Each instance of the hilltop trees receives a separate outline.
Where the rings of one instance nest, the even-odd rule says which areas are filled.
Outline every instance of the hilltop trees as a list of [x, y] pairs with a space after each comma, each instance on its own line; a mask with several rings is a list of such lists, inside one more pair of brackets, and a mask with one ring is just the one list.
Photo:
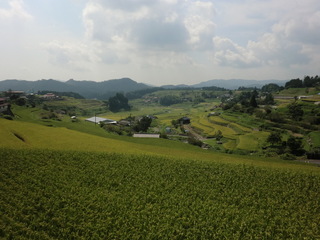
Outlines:
[[303, 80], [299, 79], [300, 78], [290, 80], [290, 81], [285, 84], [285, 88], [296, 88], [311, 87], [315, 87], [320, 85], [320, 79], [317, 74], [315, 77], [305, 76]]
[[281, 87], [278, 85], [274, 83], [272, 83], [264, 85], [261, 89], [262, 92], [267, 92], [269, 93], [274, 92], [278, 92], [282, 88], [284, 87]]
[[285, 87], [286, 88], [302, 88], [303, 86], [303, 81], [298, 78], [299, 79], [293, 79], [288, 82], [286, 82]]

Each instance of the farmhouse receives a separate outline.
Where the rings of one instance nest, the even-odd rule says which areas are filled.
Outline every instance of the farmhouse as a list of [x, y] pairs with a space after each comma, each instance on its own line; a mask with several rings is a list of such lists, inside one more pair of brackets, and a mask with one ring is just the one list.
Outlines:
[[148, 134], [142, 133], [144, 134], [136, 133], [132, 136], [134, 137], [141, 138], [160, 138], [160, 134]]
[[0, 98], [0, 113], [5, 112], [10, 108], [10, 104], [8, 103], [6, 98]]
[[190, 124], [191, 122], [190, 118], [186, 117], [183, 117], [179, 119], [180, 124]]
[[5, 95], [11, 98], [17, 98], [21, 97], [25, 95], [25, 92], [23, 91], [14, 91], [11, 90], [3, 92], [5, 93]]
[[84, 121], [86, 121], [94, 123], [96, 123], [100, 124], [100, 122], [104, 123], [105, 124], [117, 124], [117, 121], [109, 119], [98, 117], [94, 117], [96, 116], [89, 118]]
[[47, 93], [42, 96], [41, 97], [42, 99], [47, 100], [59, 100], [63, 99], [61, 98], [60, 97], [53, 93]]

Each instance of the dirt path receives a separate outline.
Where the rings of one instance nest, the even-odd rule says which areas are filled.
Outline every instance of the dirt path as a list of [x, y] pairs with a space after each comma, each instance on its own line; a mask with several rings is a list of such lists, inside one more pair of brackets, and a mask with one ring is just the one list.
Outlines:
[[206, 138], [202, 136], [194, 130], [191, 126], [192, 125], [187, 124], [189, 125], [185, 124], [187, 125], [183, 125], [183, 128], [187, 131], [196, 139], [202, 141], [206, 140]]

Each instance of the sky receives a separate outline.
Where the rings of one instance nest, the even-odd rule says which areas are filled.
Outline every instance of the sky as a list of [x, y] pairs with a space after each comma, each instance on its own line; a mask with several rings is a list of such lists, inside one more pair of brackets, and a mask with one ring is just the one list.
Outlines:
[[158, 86], [166, 84], [193, 84], [213, 79], [240, 79], [265, 80], [270, 79], [289, 80], [295, 78], [302, 78], [306, 75], [314, 76], [320, 73], [320, 0], [161, 0], [0, 0], [0, 80], [11, 79], [36, 80], [43, 79], [54, 79], [64, 81], [71, 79], [101, 81], [128, 77], [136, 81]]

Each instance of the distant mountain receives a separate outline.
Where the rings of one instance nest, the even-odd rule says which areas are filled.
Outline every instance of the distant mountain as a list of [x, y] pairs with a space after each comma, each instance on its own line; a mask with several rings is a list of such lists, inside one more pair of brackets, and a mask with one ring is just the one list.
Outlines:
[[178, 89], [191, 88], [191, 86], [183, 84], [179, 84], [181, 85], [165, 85], [161, 86], [161, 88], [168, 89]]
[[60, 92], [73, 92], [78, 93], [87, 98], [107, 99], [113, 95], [118, 92], [125, 92], [123, 93], [139, 90], [150, 88], [150, 86], [142, 83], [138, 83], [129, 78], [124, 78], [118, 79], [109, 80], [101, 82], [87, 81], [81, 81], [71, 80], [64, 82], [59, 81], [50, 79], [50, 80], [27, 81], [23, 80], [8, 80], [0, 81], [0, 91], [13, 90], [18, 90], [28, 92], [36, 92], [46, 90]]
[[[120, 92], [126, 93], [146, 89], [152, 88], [152, 86], [137, 82], [129, 78], [123, 78], [119, 79], [107, 80], [102, 82], [88, 81], [83, 81], [71, 80], [64, 82], [51, 79], [47, 80], [30, 81], [22, 80], [6, 80], [0, 81], [0, 91], [17, 90], [28, 92], [48, 91], [63, 92], [75, 92], [87, 98], [107, 99], [115, 95], [115, 93]], [[195, 88], [210, 87], [214, 86], [232, 90], [237, 89], [240, 87], [255, 87], [259, 88], [269, 83], [275, 83], [282, 86], [288, 81], [272, 80], [264, 80], [260, 81], [256, 80], [232, 79], [227, 80], [219, 79], [211, 80], [192, 85], [167, 85], [161, 86], [161, 88], [168, 89], [178, 89]]]
[[241, 87], [255, 87], [260, 88], [265, 85], [270, 83], [274, 83], [279, 85], [280, 86], [284, 86], [287, 81], [288, 80], [254, 80], [234, 79], [225, 80], [221, 79], [215, 79], [207, 81], [192, 85], [190, 86], [196, 88], [209, 87], [214, 86], [233, 90], [238, 88]]
[[8, 80], [0, 81], [0, 91], [6, 91], [10, 89], [12, 90], [16, 90], [28, 92], [36, 92], [39, 90], [63, 91], [72, 91], [72, 87], [66, 86], [66, 84], [62, 82], [50, 79], [50, 80], [27, 81], [25, 80]]

